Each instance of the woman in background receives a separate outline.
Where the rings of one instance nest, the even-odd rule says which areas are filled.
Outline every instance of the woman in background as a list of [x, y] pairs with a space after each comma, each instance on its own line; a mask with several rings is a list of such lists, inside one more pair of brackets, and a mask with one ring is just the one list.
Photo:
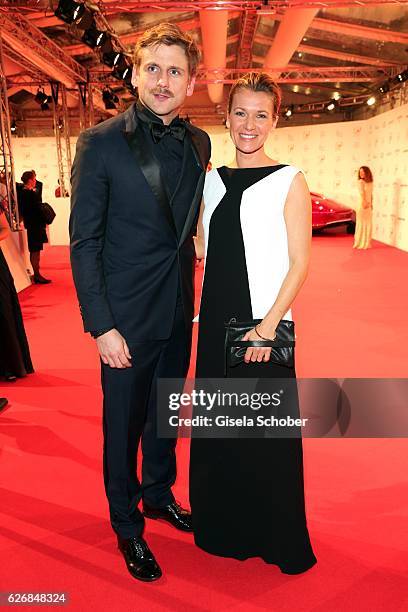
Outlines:
[[366, 166], [361, 166], [358, 172], [358, 184], [361, 201], [359, 207], [356, 212], [356, 228], [353, 248], [360, 249], [367, 249], [371, 247], [372, 223], [372, 207], [373, 185], [373, 177], [370, 168]]
[[[18, 377], [22, 377], [34, 371], [31, 359], [20, 307], [12, 276], [8, 267], [6, 260], [0, 246], [0, 362], [0, 377], [5, 379], [9, 382], [14, 382]], [[4, 209], [0, 205], [0, 242], [8, 236], [10, 231], [6, 217], [4, 213]], [[6, 405], [0, 401], [0, 404]]]
[[21, 178], [23, 185], [18, 194], [18, 199], [19, 209], [24, 222], [24, 225], [27, 231], [28, 245], [30, 256], [30, 261], [34, 271], [33, 282], [39, 284], [49, 284], [51, 280], [44, 278], [40, 272], [40, 256], [44, 243], [48, 242], [46, 230], [46, 225], [41, 212], [41, 196], [36, 189], [36, 173], [32, 170], [24, 172]]

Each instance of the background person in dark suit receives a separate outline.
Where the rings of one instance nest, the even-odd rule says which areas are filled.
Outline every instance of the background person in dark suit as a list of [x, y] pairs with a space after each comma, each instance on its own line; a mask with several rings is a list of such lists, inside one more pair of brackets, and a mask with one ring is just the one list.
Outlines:
[[43, 277], [40, 271], [40, 258], [43, 248], [43, 244], [48, 242], [46, 230], [46, 225], [41, 210], [41, 197], [42, 189], [36, 190], [36, 180], [35, 173], [32, 169], [31, 171], [25, 171], [21, 177], [22, 185], [18, 190], [18, 204], [20, 213], [27, 231], [28, 246], [30, 254], [30, 260], [33, 270], [33, 281], [37, 284], [48, 284], [52, 281]]
[[[161, 571], [143, 537], [144, 516], [137, 506], [142, 498], [145, 516], [164, 519], [179, 529], [191, 532], [191, 515], [176, 503], [171, 489], [176, 477], [175, 440], [157, 439], [156, 404], [158, 378], [183, 378], [187, 372], [190, 355], [193, 308], [194, 235], [207, 163], [210, 157], [210, 141], [206, 133], [178, 118], [180, 107], [193, 90], [199, 53], [193, 39], [173, 24], [161, 24], [147, 31], [138, 41], [134, 57], [133, 84], [138, 88], [139, 100], [125, 112], [80, 134], [72, 171], [71, 262], [85, 330], [95, 336], [102, 363], [102, 382], [104, 397], [104, 477], [112, 525], [130, 573], [140, 580], [151, 581], [161, 577]], [[141, 483], [136, 476], [136, 454], [141, 438], [143, 458]]]
[[34, 178], [36, 179], [36, 183], [35, 190], [38, 195], [40, 199], [40, 201], [42, 201], [43, 183], [37, 179], [36, 171], [33, 168], [32, 172], [34, 173]]

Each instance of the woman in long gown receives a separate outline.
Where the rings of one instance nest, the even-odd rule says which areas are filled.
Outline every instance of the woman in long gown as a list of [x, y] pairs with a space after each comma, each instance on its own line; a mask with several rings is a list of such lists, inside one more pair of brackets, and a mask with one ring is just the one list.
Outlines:
[[[196, 378], [222, 378], [224, 374], [224, 324], [234, 317], [239, 321], [263, 320], [245, 336], [245, 340], [273, 339], [279, 320], [291, 318], [290, 307], [306, 276], [311, 238], [311, 216], [310, 195], [303, 175], [298, 169], [270, 159], [264, 151], [264, 143], [277, 122], [281, 91], [268, 75], [251, 73], [238, 81], [231, 89], [227, 125], [236, 148], [236, 158], [233, 166], [214, 169], [207, 174], [196, 242], [197, 257], [206, 257], [200, 315]], [[210, 553], [242, 560], [259, 556], [266, 562], [278, 565], [282, 572], [292, 574], [301, 573], [316, 564], [306, 524], [303, 483], [302, 439], [298, 438], [258, 439], [241, 437], [237, 439], [191, 439], [190, 496], [196, 545]], [[229, 369], [226, 376], [244, 378], [295, 378], [295, 369], [269, 363], [270, 348], [247, 348], [244, 363]]]
[[353, 248], [360, 249], [367, 249], [371, 247], [372, 225], [372, 211], [373, 189], [373, 177], [370, 168], [366, 166], [359, 167], [358, 176], [358, 185], [360, 197], [360, 201], [359, 206], [356, 212], [356, 225]]
[[[33, 368], [26, 336], [20, 307], [12, 276], [0, 245], [0, 377], [12, 383], [17, 378], [33, 372]], [[10, 231], [6, 217], [0, 204], [0, 242], [7, 237]]]

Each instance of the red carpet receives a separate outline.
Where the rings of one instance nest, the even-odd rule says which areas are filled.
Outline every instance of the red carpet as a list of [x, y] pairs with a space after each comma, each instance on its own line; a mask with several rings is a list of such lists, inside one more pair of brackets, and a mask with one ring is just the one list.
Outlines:
[[[0, 416], [0, 552], [1, 558], [0, 591], [51, 592], [68, 591], [71, 610], [153, 611], [160, 610], [195, 611], [254, 610], [335, 612], [339, 611], [408, 610], [407, 573], [408, 568], [407, 511], [406, 440], [305, 440], [305, 473], [309, 528], [319, 564], [303, 576], [290, 577], [256, 559], [243, 562], [211, 557], [193, 546], [192, 537], [150, 520], [145, 534], [163, 569], [165, 578], [149, 586], [131, 579], [118, 552], [108, 519], [102, 479], [101, 452], [101, 416], [98, 363], [93, 342], [83, 333], [69, 270], [67, 249], [55, 247], [45, 251], [43, 272], [54, 280], [51, 286], [34, 286], [20, 294], [36, 374], [0, 390], [11, 402]], [[408, 254], [377, 243], [370, 252], [352, 252], [350, 236], [328, 235], [314, 238], [311, 272], [295, 308], [298, 340], [297, 367], [299, 376], [408, 377], [406, 314], [408, 310], [408, 290], [406, 280]], [[188, 503], [187, 482], [188, 442], [183, 439], [178, 446], [179, 468], [176, 495], [181, 502]], [[243, 501], [256, 521], [250, 486], [243, 490]]]

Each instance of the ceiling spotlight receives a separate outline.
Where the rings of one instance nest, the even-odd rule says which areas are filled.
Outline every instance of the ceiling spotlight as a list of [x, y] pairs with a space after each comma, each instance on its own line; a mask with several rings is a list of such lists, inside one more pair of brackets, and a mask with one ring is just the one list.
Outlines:
[[81, 4], [72, 0], [59, 0], [57, 8], [55, 12], [55, 16], [69, 24], [76, 23], [81, 20], [86, 10], [85, 4]]
[[47, 96], [45, 101], [41, 103], [41, 109], [42, 111], [46, 111], [50, 110], [49, 104], [52, 102], [52, 98], [51, 96]]
[[367, 104], [368, 106], [372, 106], [375, 105], [376, 101], [376, 97], [374, 96], [372, 96], [367, 99]]
[[86, 30], [92, 27], [95, 23], [93, 14], [90, 10], [86, 9], [84, 13], [80, 16], [82, 17], [76, 19], [75, 24], [78, 28], [82, 30]]
[[11, 124], [10, 129], [11, 133], [14, 134], [17, 132], [17, 126], [15, 120], [13, 120]]
[[109, 87], [105, 87], [105, 88], [102, 93], [102, 99], [104, 103], [105, 107], [106, 110], [115, 109], [116, 109], [116, 105], [119, 101], [119, 99], [117, 95], [113, 93], [111, 89]]
[[103, 54], [107, 54], [111, 53], [115, 50], [114, 49], [111, 37], [107, 34], [106, 38], [105, 40], [101, 42], [99, 47], [102, 53]]
[[62, 118], [59, 118], [58, 123], [58, 128], [61, 130], [62, 129], [64, 124], [63, 125], [63, 121]]
[[38, 88], [37, 92], [34, 98], [34, 101], [40, 105], [42, 111], [49, 110], [49, 105], [52, 101], [52, 97], [45, 94], [44, 89], [42, 88]]
[[124, 70], [122, 75], [122, 79], [125, 80], [130, 79], [132, 75], [132, 67], [128, 65]]
[[302, 52], [298, 52], [298, 57], [301, 58], [302, 58], [303, 54]]
[[327, 111], [332, 112], [336, 109], [336, 104], [334, 100], [333, 100], [326, 104], [325, 108]]
[[341, 94], [337, 91], [335, 93], [334, 91], [332, 98], [333, 96], [333, 99], [337, 101], [338, 100], [341, 98]]
[[382, 94], [388, 93], [390, 90], [390, 86], [389, 82], [384, 82], [379, 88], [379, 92]]
[[47, 100], [48, 96], [45, 93], [43, 89], [44, 88], [38, 88], [37, 92], [34, 99], [36, 103], [41, 104], [48, 101]]
[[108, 52], [104, 52], [102, 58], [103, 63], [107, 65], [112, 68], [116, 66], [120, 60], [123, 55], [121, 52], [115, 51], [113, 50]]
[[408, 81], [408, 69], [404, 71], [396, 76], [396, 81], [401, 83], [406, 81], [407, 79]]
[[92, 48], [101, 48], [108, 39], [108, 35], [105, 31], [101, 31], [97, 29], [94, 22], [91, 27], [85, 30], [82, 37], [82, 41], [87, 45]]
[[284, 114], [285, 118], [289, 119], [292, 116], [294, 108], [294, 105], [291, 105], [285, 110]]
[[132, 73], [132, 67], [127, 61], [123, 55], [121, 55], [118, 60], [114, 65], [114, 69], [112, 72], [112, 76], [120, 80], [127, 80], [131, 79]]

